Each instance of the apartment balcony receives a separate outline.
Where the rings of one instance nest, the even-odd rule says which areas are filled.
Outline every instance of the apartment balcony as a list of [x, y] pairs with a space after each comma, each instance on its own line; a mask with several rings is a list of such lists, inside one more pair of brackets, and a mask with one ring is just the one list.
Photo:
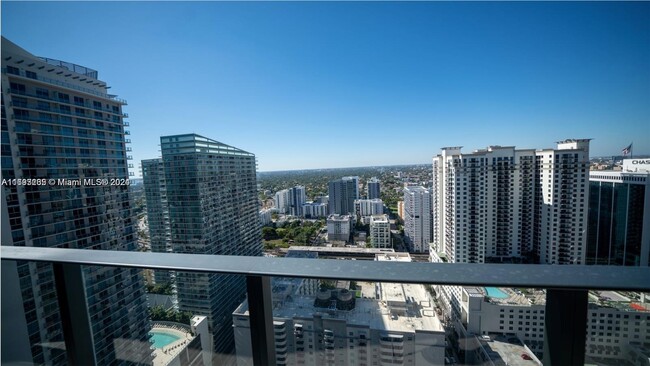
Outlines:
[[[585, 347], [588, 307], [588, 290], [601, 290], [650, 291], [650, 268], [641, 267], [565, 266], [504, 264], [454, 264], [327, 260], [319, 260], [319, 266], [313, 266], [314, 259], [226, 256], [106, 251], [97, 256], [97, 251], [89, 250], [2, 246], [1, 256], [3, 269], [10, 268], [16, 261], [39, 262], [51, 265], [55, 283], [66, 352], [70, 364], [95, 365], [97, 361], [92, 340], [91, 311], [110, 313], [116, 303], [106, 300], [93, 306], [90, 311], [83, 289], [84, 273], [81, 266], [119, 267], [201, 273], [233, 274], [246, 277], [252, 357], [255, 365], [276, 365], [278, 352], [286, 350], [284, 341], [277, 342], [274, 336], [286, 335], [286, 331], [274, 327], [271, 282], [271, 277], [291, 277], [362, 282], [383, 282], [412, 284], [536, 288], [546, 288], [545, 335], [546, 342], [543, 359], [544, 365], [581, 365], [585, 363]], [[386, 359], [402, 360], [404, 340], [385, 334], [377, 344], [367, 343], [371, 354], [386, 352]], [[10, 301], [11, 297], [3, 297], [3, 313], [15, 314], [13, 310], [22, 312], [22, 303]], [[2, 284], [3, 291], [20, 290], [3, 271]], [[12, 337], [14, 330], [3, 326], [2, 338]], [[303, 333], [302, 327], [294, 325], [293, 334]], [[3, 359], [14, 352], [3, 348]], [[120, 297], [118, 292], [109, 292], [108, 296]], [[335, 356], [330, 352], [326, 358], [333, 361]], [[328, 329], [323, 335], [334, 336]], [[358, 345], [365, 345], [365, 339], [361, 339]]]

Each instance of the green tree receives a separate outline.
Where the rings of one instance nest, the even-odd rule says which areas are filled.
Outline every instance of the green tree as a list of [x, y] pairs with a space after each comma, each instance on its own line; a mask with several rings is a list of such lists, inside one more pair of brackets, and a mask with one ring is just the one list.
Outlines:
[[278, 234], [274, 228], [270, 227], [263, 227], [262, 230], [263, 239], [266, 240], [273, 240], [278, 239]]

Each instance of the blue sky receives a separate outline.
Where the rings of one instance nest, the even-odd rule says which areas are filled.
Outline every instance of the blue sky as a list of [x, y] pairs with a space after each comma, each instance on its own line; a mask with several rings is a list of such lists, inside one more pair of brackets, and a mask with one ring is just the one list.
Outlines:
[[545, 148], [564, 138], [593, 138], [591, 156], [617, 154], [633, 140], [635, 154], [650, 154], [650, 3], [533, 2], [465, 3], [421, 2], [395, 3], [211, 2], [2, 2], [2, 34], [33, 54], [60, 59], [97, 69], [101, 79], [113, 87], [109, 91], [127, 100], [134, 160], [158, 157], [159, 135], [194, 132], [257, 154], [260, 171], [315, 168], [427, 163], [445, 146], [464, 146], [466, 151], [491, 145], [515, 145], [522, 148]]

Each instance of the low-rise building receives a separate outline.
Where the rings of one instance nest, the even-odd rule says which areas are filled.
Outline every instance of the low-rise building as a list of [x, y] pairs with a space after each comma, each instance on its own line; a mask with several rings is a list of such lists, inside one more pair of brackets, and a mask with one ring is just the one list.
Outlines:
[[[546, 290], [485, 287], [433, 286], [437, 295], [443, 317], [453, 329], [451, 344], [463, 355], [465, 363], [480, 363], [485, 361], [482, 351], [473, 338], [480, 337], [518, 339], [533, 353], [539, 357], [543, 355], [544, 341]], [[650, 306], [643, 294], [606, 291], [590, 291], [586, 336], [586, 360], [590, 363], [625, 363], [649, 365], [648, 357], [640, 364], [638, 357], [644, 358], [650, 336]], [[436, 261], [443, 262], [443, 258], [435, 253], [431, 255]]]

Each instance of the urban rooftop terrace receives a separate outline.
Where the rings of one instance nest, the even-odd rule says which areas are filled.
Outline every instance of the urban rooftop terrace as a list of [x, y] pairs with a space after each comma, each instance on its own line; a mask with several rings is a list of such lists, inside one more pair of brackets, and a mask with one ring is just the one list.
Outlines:
[[87, 337], [90, 327], [82, 313], [87, 313], [86, 299], [81, 291], [65, 291], [82, 285], [83, 277], [82, 265], [140, 268], [211, 273], [246, 275], [250, 319], [253, 359], [255, 365], [275, 365], [271, 277], [290, 277], [401, 283], [543, 288], [547, 289], [545, 338], [547, 342], [543, 360], [545, 365], [563, 365], [584, 364], [584, 358], [588, 303], [588, 290], [605, 290], [650, 291], [650, 267], [581, 266], [497, 264], [465, 264], [330, 260], [317, 261], [300, 258], [280, 258], [110, 251], [102, 251], [101, 256], [93, 250], [3, 246], [0, 255], [4, 266], [9, 261], [31, 261], [52, 263], [54, 272], [68, 358], [71, 364], [95, 364], [92, 341]]

